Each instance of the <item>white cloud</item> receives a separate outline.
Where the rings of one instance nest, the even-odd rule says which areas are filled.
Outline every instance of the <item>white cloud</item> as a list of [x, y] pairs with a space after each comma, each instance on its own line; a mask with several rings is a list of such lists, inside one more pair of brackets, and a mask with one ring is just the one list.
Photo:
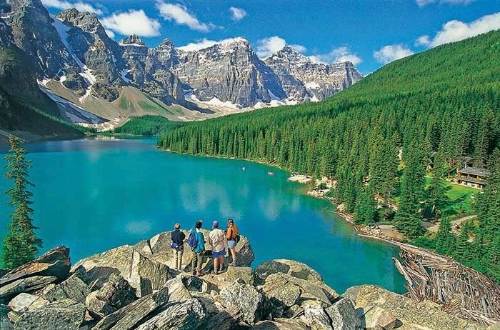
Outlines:
[[500, 29], [500, 12], [483, 16], [476, 20], [469, 23], [465, 23], [457, 20], [453, 20], [445, 23], [440, 31], [431, 40], [429, 36], [422, 36], [417, 39], [417, 43], [425, 46], [432, 47], [448, 43], [462, 40], [495, 30]]
[[305, 53], [307, 50], [308, 49], [304, 46], [299, 44], [291, 44], [293, 45], [288, 45], [292, 48], [301, 53]]
[[196, 42], [190, 43], [184, 46], [178, 47], [179, 50], [186, 51], [196, 51], [202, 49], [208, 48], [218, 43], [217, 41], [213, 40], [205, 39], [205, 38]]
[[318, 63], [323, 63], [327, 64], [340, 62], [344, 62], [348, 61], [356, 65], [361, 64], [362, 60], [359, 56], [351, 52], [349, 48], [345, 46], [339, 47], [334, 49], [328, 53], [322, 54], [311, 55], [310, 58], [313, 62]]
[[188, 26], [191, 29], [202, 32], [208, 32], [214, 29], [215, 27], [213, 24], [200, 22], [197, 17], [193, 14], [189, 13], [188, 8], [180, 4], [174, 4], [166, 3], [163, 1], [157, 1], [157, 7], [162, 17], [170, 21], [174, 21], [176, 24]]
[[242, 19], [246, 16], [247, 16], [247, 12], [244, 9], [235, 7], [230, 7], [229, 10], [231, 15], [231, 19], [235, 21], [238, 21]]
[[74, 8], [81, 12], [91, 12], [100, 15], [102, 14], [102, 10], [93, 6], [90, 4], [83, 2], [80, 1], [76, 2], [71, 2], [63, 0], [42, 0], [42, 4], [46, 7], [55, 8], [63, 10]]
[[459, 5], [467, 5], [476, 0], [416, 0], [417, 5], [421, 7], [436, 3], [440, 4]]
[[413, 54], [414, 52], [402, 44], [397, 44], [393, 45], [388, 45], [383, 47], [379, 50], [374, 53], [374, 58], [379, 62], [385, 64], [389, 63], [395, 60], [403, 58]]
[[108, 30], [124, 35], [128, 35], [135, 34], [146, 37], [158, 36], [160, 33], [161, 24], [156, 20], [148, 17], [143, 10], [131, 10], [127, 12], [115, 13], [108, 17], [101, 19], [102, 25]]
[[428, 35], [421, 35], [415, 42], [415, 46], [428, 46], [430, 43], [430, 39]]
[[282, 38], [278, 36], [273, 36], [271, 37], [265, 38], [258, 41], [257, 44], [256, 52], [259, 57], [264, 59], [270, 56], [284, 48], [286, 45], [286, 41]]

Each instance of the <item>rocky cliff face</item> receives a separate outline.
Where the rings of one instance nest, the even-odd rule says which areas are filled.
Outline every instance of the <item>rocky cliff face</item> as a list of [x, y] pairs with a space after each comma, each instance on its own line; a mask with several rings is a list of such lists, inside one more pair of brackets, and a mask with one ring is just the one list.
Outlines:
[[244, 236], [236, 246], [239, 257], [237, 266], [230, 266], [220, 275], [211, 274], [211, 261], [206, 259], [203, 266], [208, 275], [201, 277], [190, 276], [191, 251], [185, 246], [182, 273], [173, 269], [174, 260], [170, 245], [170, 233], [163, 233], [132, 246], [122, 246], [85, 259], [71, 266], [67, 248], [61, 247], [54, 249], [32, 262], [4, 274], [0, 279], [0, 325], [2, 329], [158, 329], [390, 329], [397, 327], [403, 329], [483, 329], [484, 327], [449, 315], [433, 303], [416, 301], [374, 286], [352, 287], [342, 296], [326, 285], [318, 273], [306, 265], [295, 261], [282, 259], [265, 262], [254, 269], [249, 267], [254, 258], [249, 242]]
[[353, 63], [347, 62], [332, 64], [315, 63], [309, 58], [301, 54], [291, 47], [287, 46], [264, 61], [278, 76], [287, 93], [288, 97], [294, 100], [301, 101], [305, 99], [321, 100], [347, 88], [362, 78], [358, 71], [354, 68]]
[[180, 52], [179, 57], [179, 63], [175, 68], [175, 72], [181, 81], [191, 88], [191, 92], [198, 100], [209, 101], [215, 98], [223, 102], [228, 102], [245, 107], [253, 106], [258, 102], [268, 103], [274, 99], [282, 99], [286, 96], [276, 76], [255, 54], [246, 40], [241, 38], [235, 38], [198, 51]]

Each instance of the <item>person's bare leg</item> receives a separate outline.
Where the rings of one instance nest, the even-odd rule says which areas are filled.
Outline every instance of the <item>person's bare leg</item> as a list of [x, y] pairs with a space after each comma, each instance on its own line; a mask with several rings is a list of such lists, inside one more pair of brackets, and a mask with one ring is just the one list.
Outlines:
[[218, 266], [219, 260], [219, 258], [217, 257], [213, 259], [214, 273], [217, 274], [218, 274], [218, 270], [219, 264]]
[[232, 263], [230, 263], [234, 266], [236, 266], [236, 253], [235, 248], [231, 248], [230, 250], [232, 258]]
[[222, 272], [224, 267], [224, 256], [220, 256], [219, 259], [219, 271]]

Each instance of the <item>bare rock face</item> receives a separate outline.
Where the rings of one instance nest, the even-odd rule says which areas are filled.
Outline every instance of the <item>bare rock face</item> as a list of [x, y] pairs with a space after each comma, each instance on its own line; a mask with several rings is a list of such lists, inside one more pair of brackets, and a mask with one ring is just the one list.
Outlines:
[[223, 305], [229, 310], [233, 310], [233, 313], [240, 315], [241, 320], [249, 324], [253, 324], [262, 318], [264, 299], [263, 295], [252, 286], [237, 280], [231, 284], [223, 288], [220, 292], [220, 298]]
[[141, 298], [105, 317], [95, 325], [94, 329], [106, 330], [111, 328], [116, 329], [133, 329], [141, 323], [141, 321], [146, 319], [163, 307], [168, 301], [168, 288], [164, 288], [156, 292]]
[[0, 278], [0, 288], [7, 284], [17, 280], [37, 275], [38, 276], [53, 276], [57, 279], [62, 279], [67, 276], [70, 268], [69, 249], [62, 247], [57, 247], [47, 252], [43, 255], [33, 261], [12, 270]]
[[133, 289], [127, 281], [122, 277], [120, 275], [112, 274], [104, 285], [99, 289], [87, 295], [85, 302], [88, 311], [94, 316], [101, 318], [114, 312], [134, 301], [136, 297]]
[[205, 313], [202, 304], [196, 299], [190, 299], [183, 302], [171, 304], [164, 310], [139, 326], [136, 330], [144, 330], [167, 329], [177, 330], [186, 329], [196, 329], [200, 327], [205, 317]]
[[42, 295], [47, 300], [52, 302], [58, 300], [66, 299], [70, 299], [79, 302], [84, 302], [86, 297], [90, 293], [90, 289], [77, 275], [73, 275], [59, 284], [52, 284], [48, 286], [43, 290]]
[[471, 322], [460, 319], [443, 311], [439, 305], [428, 301], [417, 302], [409, 298], [372, 285], [365, 285], [350, 288], [345, 292], [345, 296], [354, 302], [355, 308], [359, 311], [364, 328], [370, 328], [392, 325], [401, 326], [401, 324], [406, 328], [410, 329], [414, 328], [439, 329], [480, 329], [481, 327]]
[[[359, 317], [355, 309], [353, 302], [347, 298], [342, 298], [336, 302], [332, 305], [325, 309], [325, 310], [331, 321], [333, 329], [344, 330], [355, 330], [360, 329], [362, 325]], [[387, 326], [390, 324], [386, 324], [382, 329], [391, 329]]]
[[97, 286], [101, 286], [108, 279], [111, 274], [120, 274], [136, 291], [137, 296], [141, 297], [147, 295], [160, 288], [171, 278], [173, 273], [168, 266], [145, 255], [139, 252], [131, 246], [126, 245], [108, 251], [82, 260], [73, 267], [73, 271], [78, 272], [83, 279], [88, 283], [95, 283], [97, 280]]
[[279, 273], [287, 274], [293, 277], [305, 280], [310, 280], [316, 282], [322, 282], [322, 278], [320, 274], [310, 267], [305, 264], [296, 261], [285, 259], [275, 259], [270, 261], [267, 261], [257, 266], [255, 272], [259, 278], [265, 280], [268, 276], [272, 274]]
[[275, 54], [268, 58], [265, 62], [278, 76], [287, 94], [287, 97], [293, 100], [301, 101], [309, 99], [314, 100], [321, 100], [347, 88], [362, 78], [361, 74], [356, 70], [351, 62], [347, 62], [331, 64], [315, 63], [309, 58], [301, 54], [291, 47], [287, 46]]
[[252, 50], [248, 42], [241, 38], [235, 38], [197, 51], [179, 52], [179, 62], [174, 71], [181, 81], [192, 89], [192, 93], [200, 100], [209, 101], [215, 98], [223, 102], [227, 101], [245, 107], [251, 106], [259, 102], [269, 102], [274, 98], [282, 99], [286, 96], [274, 72], [262, 62]]
[[63, 300], [57, 301], [31, 311], [28, 311], [21, 315], [19, 319], [14, 324], [14, 329], [32, 330], [39, 329], [68, 330], [78, 329], [83, 321], [85, 312], [85, 306], [69, 299], [65, 299]]
[[12, 36], [15, 44], [27, 54], [37, 66], [39, 77], [46, 76], [53, 77], [66, 67], [78, 68], [78, 65], [69, 53], [61, 40], [57, 31], [53, 25], [53, 21], [46, 9], [39, 0], [12, 0], [10, 3], [12, 11], [7, 21], [12, 30]]

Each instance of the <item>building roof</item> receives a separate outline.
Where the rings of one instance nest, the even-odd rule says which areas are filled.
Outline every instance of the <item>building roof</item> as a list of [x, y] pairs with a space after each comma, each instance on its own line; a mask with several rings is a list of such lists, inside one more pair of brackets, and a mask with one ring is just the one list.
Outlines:
[[487, 177], [491, 174], [490, 173], [487, 169], [483, 168], [473, 167], [466, 167], [464, 168], [459, 170], [459, 174], [474, 175], [483, 177]]

